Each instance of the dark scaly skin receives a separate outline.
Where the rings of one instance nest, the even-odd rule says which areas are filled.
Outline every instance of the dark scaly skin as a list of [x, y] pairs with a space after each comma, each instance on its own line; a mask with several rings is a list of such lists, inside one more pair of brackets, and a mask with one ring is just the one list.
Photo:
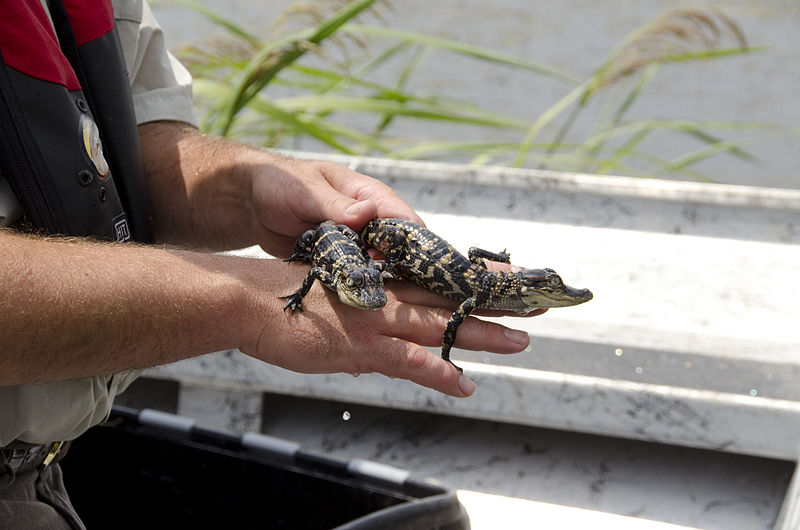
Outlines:
[[575, 289], [566, 285], [553, 269], [526, 269], [513, 273], [488, 271], [484, 259], [510, 264], [510, 255], [506, 252], [495, 253], [474, 247], [470, 248], [467, 257], [458, 252], [454, 247], [426, 228], [405, 219], [393, 218], [379, 218], [369, 222], [360, 233], [364, 243], [383, 252], [386, 258], [386, 269], [391, 275], [405, 277], [425, 288], [461, 302], [447, 324], [442, 340], [442, 358], [450, 362], [450, 351], [455, 340], [458, 327], [475, 308], [513, 311], [524, 314], [535, 309], [576, 305], [592, 299], [592, 293], [586, 289]]
[[369, 256], [358, 235], [346, 225], [337, 225], [331, 221], [325, 221], [315, 229], [306, 231], [298, 240], [293, 254], [284, 261], [300, 261], [311, 264], [311, 269], [300, 288], [292, 294], [280, 297], [288, 301], [283, 309], [302, 310], [302, 300], [307, 294], [316, 279], [338, 294], [341, 301], [359, 309], [378, 310], [386, 304], [386, 296], [383, 286], [383, 262], [376, 263]]

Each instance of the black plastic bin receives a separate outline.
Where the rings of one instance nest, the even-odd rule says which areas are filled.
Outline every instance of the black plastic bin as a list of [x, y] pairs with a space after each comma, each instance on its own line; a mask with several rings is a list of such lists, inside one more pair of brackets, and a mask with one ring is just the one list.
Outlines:
[[241, 436], [199, 428], [191, 419], [148, 409], [136, 410], [115, 406], [108, 425], [92, 428], [73, 443], [62, 463], [67, 487], [75, 507], [89, 528], [260, 529], [315, 529], [322, 528], [359, 529], [429, 529], [452, 530], [469, 529], [469, 520], [455, 493], [434, 483], [413, 479], [403, 470], [358, 459], [345, 461], [305, 451], [296, 443], [254, 433]]

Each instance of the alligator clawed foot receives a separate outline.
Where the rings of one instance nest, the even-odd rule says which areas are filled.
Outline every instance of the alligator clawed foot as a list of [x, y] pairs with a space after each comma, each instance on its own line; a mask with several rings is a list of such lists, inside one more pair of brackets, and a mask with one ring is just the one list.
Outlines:
[[301, 300], [303, 298], [296, 293], [292, 293], [292, 294], [284, 296], [278, 297], [288, 302], [283, 306], [283, 310], [290, 309], [292, 313], [303, 310]]
[[456, 368], [459, 373], [459, 374], [463, 374], [463, 369], [455, 364], [452, 360], [448, 358], [449, 359], [444, 359], [448, 362], [454, 367]]
[[296, 251], [291, 255], [282, 261], [289, 262], [298, 261], [308, 263], [311, 261], [311, 254], [309, 250], [305, 250], [301, 251]]

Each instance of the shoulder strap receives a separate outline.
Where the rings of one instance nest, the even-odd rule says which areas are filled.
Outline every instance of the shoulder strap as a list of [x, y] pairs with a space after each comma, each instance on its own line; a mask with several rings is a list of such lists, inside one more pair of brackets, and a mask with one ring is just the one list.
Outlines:
[[[84, 96], [97, 123], [117, 190], [128, 217], [133, 238], [140, 242], [152, 242], [152, 217], [143, 161], [131, 91], [123, 55], [114, 24], [109, 0], [90, 0], [72, 1], [68, 9], [62, 0], [48, 0], [52, 19], [63, 52], [72, 66], [83, 88]], [[72, 18], [86, 16], [89, 12], [89, 24]], [[84, 32], [76, 36], [79, 27]]]

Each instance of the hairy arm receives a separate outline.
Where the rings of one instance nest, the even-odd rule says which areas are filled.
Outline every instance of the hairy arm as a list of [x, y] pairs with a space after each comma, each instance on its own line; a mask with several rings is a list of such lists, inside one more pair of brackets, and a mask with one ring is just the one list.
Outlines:
[[332, 163], [295, 160], [229, 140], [202, 134], [191, 126], [175, 122], [156, 122], [140, 126], [140, 136], [155, 215], [156, 238], [164, 242], [195, 245], [217, 250], [238, 248], [258, 244], [274, 256], [288, 256], [299, 234], [324, 220], [332, 220], [358, 230], [369, 220], [377, 216], [404, 217], [423, 223], [416, 213], [390, 188], [379, 181]]
[[[407, 379], [457, 397], [471, 394], [475, 386], [448, 363], [423, 347], [438, 346], [453, 303], [405, 284], [389, 290], [387, 307], [378, 312], [361, 311], [342, 304], [325, 288], [316, 284], [304, 301], [305, 312], [294, 315], [283, 312], [280, 295], [288, 294], [302, 282], [308, 267], [275, 260], [244, 259], [205, 252], [71, 239], [24, 236], [5, 229], [0, 232], [0, 385], [14, 385], [109, 373], [131, 368], [151, 366], [214, 351], [235, 348], [264, 361], [300, 372], [380, 373]], [[173, 123], [157, 123], [140, 128], [149, 184], [155, 203], [156, 235], [160, 241], [209, 248], [231, 248], [257, 243], [276, 256], [288, 254], [300, 232], [326, 218], [358, 228], [375, 215], [417, 218], [415, 213], [384, 184], [335, 165], [294, 161], [225, 140], [204, 136], [191, 127]], [[527, 334], [471, 318], [459, 330], [456, 346], [501, 353], [518, 352], [527, 345]]]
[[[433, 306], [441, 300], [408, 285], [390, 292], [386, 310], [375, 312], [362, 311], [339, 303], [333, 294], [317, 284], [304, 300], [305, 311], [295, 315], [284, 313], [279, 295], [287, 294], [302, 282], [308, 268], [272, 259], [262, 260], [132, 245], [28, 237], [1, 230], [0, 243], [4, 265], [0, 270], [0, 367], [0, 386], [59, 380], [151, 366], [214, 351], [235, 348], [264, 361], [296, 371], [310, 373], [338, 372], [357, 373], [379, 372], [394, 377], [405, 378], [454, 396], [470, 395], [475, 387], [449, 364], [422, 346], [437, 346], [450, 312]], [[527, 343], [527, 334], [507, 335], [512, 331], [497, 324], [471, 319], [459, 331], [458, 343], [461, 347], [508, 353], [521, 350]]]
[[10, 385], [116, 372], [125, 369], [149, 366], [232, 346], [231, 335], [237, 331], [235, 315], [243, 301], [241, 281], [235, 274], [238, 264], [230, 257], [225, 261], [218, 256], [140, 246], [100, 243], [81, 240], [31, 237], [0, 230], [0, 253], [3, 265], [0, 269], [0, 319], [2, 326], [0, 333], [0, 385]]

